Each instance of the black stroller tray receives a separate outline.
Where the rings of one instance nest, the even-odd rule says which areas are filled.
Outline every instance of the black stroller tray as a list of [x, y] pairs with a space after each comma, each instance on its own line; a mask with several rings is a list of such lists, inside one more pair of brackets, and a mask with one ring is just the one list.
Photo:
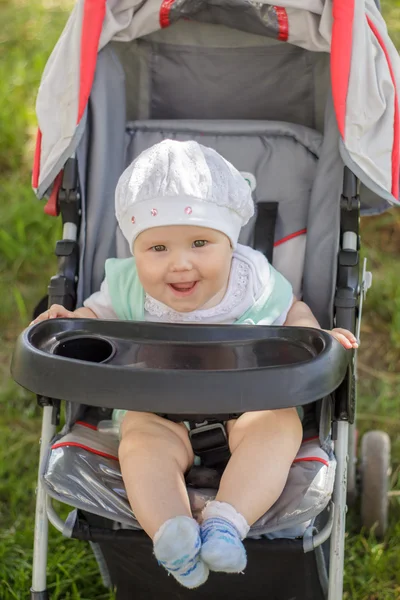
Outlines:
[[237, 414], [251, 410], [263, 410], [308, 404], [327, 395], [337, 388], [344, 378], [350, 354], [326, 332], [310, 328], [214, 325], [172, 325], [118, 321], [105, 321], [86, 319], [55, 319], [42, 322], [24, 331], [18, 339], [11, 367], [13, 377], [20, 385], [42, 396], [102, 407], [147, 411], [162, 414], [196, 415], [201, 414]]

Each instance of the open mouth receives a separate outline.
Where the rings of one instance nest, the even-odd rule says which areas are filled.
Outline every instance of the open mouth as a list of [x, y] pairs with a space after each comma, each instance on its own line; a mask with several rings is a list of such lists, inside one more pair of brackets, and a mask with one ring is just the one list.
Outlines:
[[197, 286], [198, 282], [199, 281], [195, 281], [193, 282], [175, 283], [171, 284], [173, 283], [168, 284], [169, 287], [174, 294], [175, 296], [182, 297], [188, 296], [193, 293]]

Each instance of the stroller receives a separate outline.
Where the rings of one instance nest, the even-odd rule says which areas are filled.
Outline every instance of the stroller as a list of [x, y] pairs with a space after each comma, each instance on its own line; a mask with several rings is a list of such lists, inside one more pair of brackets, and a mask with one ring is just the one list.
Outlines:
[[[36, 393], [43, 412], [31, 599], [46, 600], [47, 529], [49, 520], [63, 535], [90, 541], [106, 586], [115, 587], [118, 599], [139, 598], [272, 598], [279, 600], [338, 600], [342, 599], [346, 495], [351, 502], [359, 490], [355, 459], [356, 358], [323, 331], [302, 328], [211, 326], [58, 319], [31, 326], [19, 338], [11, 366], [15, 381]], [[257, 213], [241, 233], [240, 242], [262, 251], [292, 284], [296, 296], [305, 300], [323, 328], [344, 327], [359, 335], [363, 299], [372, 277], [360, 263], [359, 216], [383, 211], [398, 202], [400, 132], [398, 94], [400, 63], [377, 6], [370, 0], [283, 1], [278, 5], [250, 1], [123, 0], [101, 1], [79, 0], [47, 65], [37, 100], [39, 124], [33, 179], [38, 198], [47, 197], [45, 213], [63, 218], [63, 238], [56, 246], [60, 272], [51, 279], [47, 301], [73, 309], [101, 286], [106, 258], [130, 256], [114, 215], [114, 192], [119, 175], [141, 151], [166, 138], [198, 141], [215, 149], [240, 170], [252, 188]], [[126, 498], [117, 457], [118, 440], [109, 425], [112, 408], [152, 411], [175, 420], [189, 420], [193, 448], [200, 461], [188, 474], [187, 483], [194, 516], [214, 494], [228, 451], [223, 421], [244, 411], [298, 406], [302, 413], [304, 439], [280, 499], [252, 528], [245, 542], [249, 562], [245, 575], [212, 574], [208, 582], [196, 591], [184, 590], [157, 565], [151, 551], [151, 543], [138, 524]], [[364, 437], [361, 461], [362, 522], [382, 534], [386, 525], [389, 446], [386, 434], [372, 431]], [[74, 507], [65, 521], [55, 512], [53, 498]], [[65, 425], [58, 430], [61, 401], [65, 401]]]

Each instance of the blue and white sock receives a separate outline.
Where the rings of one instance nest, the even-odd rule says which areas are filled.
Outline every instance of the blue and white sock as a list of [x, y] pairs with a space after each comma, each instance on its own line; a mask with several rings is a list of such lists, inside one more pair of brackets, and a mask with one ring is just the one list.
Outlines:
[[246, 551], [241, 541], [245, 538], [250, 528], [245, 518], [239, 513], [229, 504], [224, 502], [212, 501], [207, 504], [203, 512], [203, 522], [200, 530], [202, 545], [200, 554], [202, 559], [208, 566], [210, 570], [214, 571], [230, 573], [239, 573], [243, 572], [247, 564], [247, 560]]
[[157, 532], [154, 538], [154, 553], [157, 560], [179, 583], [188, 588], [195, 588], [203, 584], [207, 579], [209, 574], [209, 570], [200, 557], [200, 550], [201, 544], [199, 524], [192, 518], [185, 516], [179, 516], [165, 522]]

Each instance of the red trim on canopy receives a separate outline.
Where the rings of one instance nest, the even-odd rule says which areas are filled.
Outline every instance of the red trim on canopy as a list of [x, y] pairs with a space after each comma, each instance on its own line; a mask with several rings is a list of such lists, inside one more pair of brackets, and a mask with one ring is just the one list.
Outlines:
[[395, 77], [393, 69], [387, 49], [385, 46], [381, 36], [375, 25], [367, 15], [367, 21], [370, 28], [377, 40], [385, 55], [394, 89], [395, 96], [394, 101], [393, 146], [392, 149], [392, 185], [391, 194], [397, 199], [399, 196], [400, 152], [400, 133], [399, 110], [399, 102]]
[[44, 208], [45, 213], [50, 216], [58, 216], [59, 214], [58, 197], [58, 193], [61, 186], [63, 174], [63, 169], [57, 176], [54, 181], [52, 191], [49, 199]]
[[33, 165], [32, 176], [32, 187], [36, 189], [38, 186], [39, 180], [40, 164], [41, 146], [42, 134], [40, 129], [38, 128], [37, 132], [35, 149]]
[[159, 20], [161, 28], [165, 28], [169, 26], [170, 26], [171, 22], [170, 21], [170, 11], [173, 4], [175, 0], [163, 0], [161, 4], [160, 10], [159, 13]]
[[346, 107], [352, 50], [352, 35], [354, 15], [354, 6], [355, 0], [333, 0], [333, 20], [330, 63], [331, 69], [332, 95], [339, 131], [344, 140]]
[[[99, 41], [105, 14], [106, 0], [85, 0], [83, 11], [83, 17], [81, 37], [80, 60], [80, 74], [79, 97], [77, 123], [79, 123], [85, 111], [93, 82], [97, 58]], [[42, 135], [40, 129], [38, 129], [33, 167], [32, 180], [32, 187], [37, 188], [39, 184], [41, 143]], [[58, 213], [56, 207], [56, 193], [61, 182], [56, 186], [57, 178], [55, 179], [51, 196], [44, 209], [47, 214], [56, 216]]]
[[275, 12], [277, 17], [279, 30], [278, 36], [278, 40], [283, 41], [287, 41], [289, 33], [289, 26], [287, 13], [285, 8], [277, 6], [274, 6]]
[[274, 243], [274, 247], [276, 247], [296, 237], [306, 234], [307, 230], [308, 229], [302, 229], [287, 236], [279, 240]]
[[77, 123], [79, 123], [86, 108], [93, 82], [97, 58], [99, 41], [105, 14], [106, 0], [85, 0], [83, 11], [83, 17], [81, 37], [80, 72], [79, 102]]

